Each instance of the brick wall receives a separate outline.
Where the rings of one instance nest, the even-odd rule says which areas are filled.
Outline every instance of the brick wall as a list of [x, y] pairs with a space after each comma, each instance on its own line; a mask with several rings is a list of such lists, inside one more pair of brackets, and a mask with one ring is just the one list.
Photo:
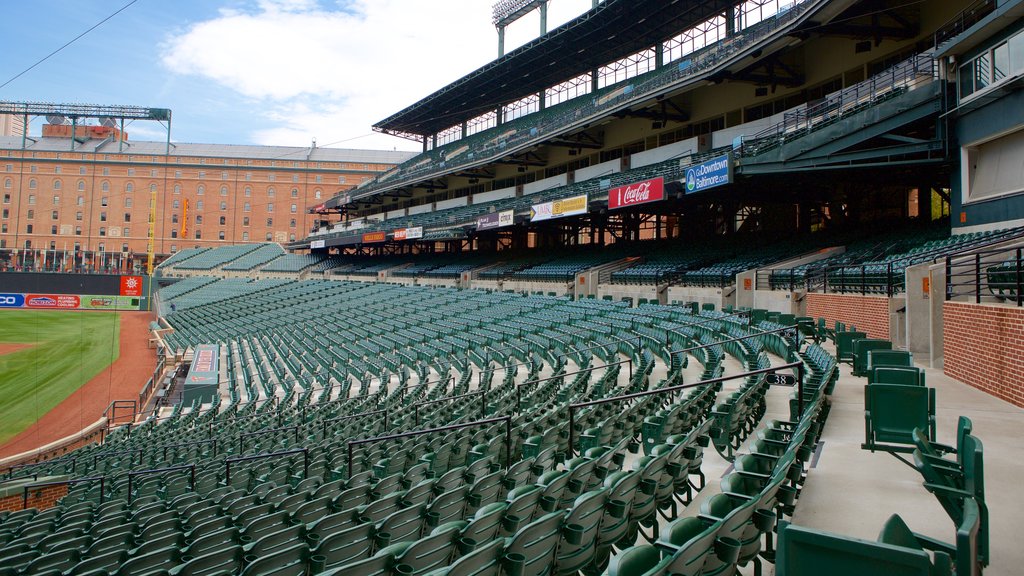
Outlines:
[[[30, 489], [27, 505], [28, 508], [35, 508], [41, 511], [55, 506], [58, 500], [68, 494], [68, 485], [58, 485], [56, 486], [50, 486], [37, 489]], [[11, 512], [24, 509], [25, 505], [22, 492], [5, 497], [0, 498], [0, 512], [7, 511]]]
[[822, 293], [808, 293], [805, 298], [806, 315], [813, 318], [825, 318], [828, 326], [833, 327], [835, 321], [843, 322], [847, 327], [856, 326], [857, 330], [865, 332], [869, 338], [890, 339], [890, 322], [889, 301], [888, 297], [880, 296]]
[[1024, 309], [1015, 307], [957, 302], [945, 302], [943, 307], [944, 373], [949, 376], [1018, 406], [1024, 407]]

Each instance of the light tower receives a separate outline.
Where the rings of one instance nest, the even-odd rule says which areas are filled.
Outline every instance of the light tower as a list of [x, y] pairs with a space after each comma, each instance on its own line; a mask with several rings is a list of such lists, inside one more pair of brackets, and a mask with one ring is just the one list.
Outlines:
[[547, 33], [547, 5], [549, 0], [500, 0], [492, 6], [492, 22], [498, 30], [498, 57], [504, 56], [504, 35], [506, 27], [536, 9], [540, 9], [540, 36]]

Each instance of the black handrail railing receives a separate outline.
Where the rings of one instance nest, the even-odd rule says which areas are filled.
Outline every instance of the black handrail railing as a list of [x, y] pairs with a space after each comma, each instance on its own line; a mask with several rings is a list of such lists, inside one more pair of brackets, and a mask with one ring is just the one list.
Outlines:
[[481, 419], [486, 418], [487, 398], [487, 390], [477, 390], [479, 391], [448, 397], [444, 397], [439, 399], [413, 404], [414, 416], [414, 424], [419, 427], [419, 410], [420, 406], [431, 405], [481, 395]]
[[244, 432], [239, 434], [239, 454], [244, 452], [243, 444], [245, 439], [251, 437], [264, 435], [284, 431], [293, 430], [294, 432], [296, 442], [298, 442], [300, 438], [300, 427], [299, 425], [289, 426], [268, 429], [264, 429], [250, 432]]
[[590, 372], [594, 370], [624, 364], [629, 364], [629, 379], [632, 380], [633, 374], [633, 360], [631, 358], [603, 364], [605, 365], [595, 366], [539, 379], [529, 380], [517, 385], [516, 386], [517, 413], [522, 413], [521, 394], [522, 388], [528, 386], [534, 386], [541, 383], [557, 379], [563, 379], [568, 376], [573, 376], [581, 373]]
[[14, 471], [26, 468], [48, 465], [70, 462], [72, 466], [71, 471], [74, 472], [75, 470], [78, 457], [71, 455], [66, 455], [55, 458], [38, 462], [15, 464], [7, 468], [6, 472], [9, 479], [13, 478]]
[[215, 438], [204, 440], [193, 440], [188, 442], [184, 442], [157, 446], [156, 448], [163, 448], [163, 458], [166, 462], [168, 449], [173, 448], [177, 448], [187, 446], [194, 446], [207, 444], [211, 444], [213, 449], [212, 456], [216, 457], [217, 453], [218, 440]]
[[133, 423], [138, 412], [138, 400], [114, 400], [109, 403], [107, 407], [103, 412], [102, 415], [107, 418], [107, 429], [114, 425], [117, 418], [117, 411], [124, 408], [131, 407], [132, 411], [132, 420], [128, 423], [129, 427]]
[[574, 450], [574, 443], [575, 435], [574, 431], [576, 410], [597, 405], [626, 401], [649, 396], [678, 392], [683, 390], [764, 374], [773, 374], [781, 370], [796, 368], [797, 372], [797, 400], [798, 404], [797, 413], [802, 415], [804, 406], [803, 391], [805, 367], [802, 361], [796, 361], [787, 364], [756, 370], [734, 375], [719, 377], [688, 384], [683, 384], [607, 398], [571, 404], [568, 407], [568, 446], [571, 454]]
[[506, 429], [506, 468], [511, 467], [511, 416], [504, 416], [470, 422], [443, 426], [429, 429], [413, 431], [363, 439], [351, 440], [347, 442], [347, 464], [348, 478], [352, 477], [354, 453], [354, 447], [359, 445], [418, 436], [428, 434], [452, 431], [471, 427], [480, 426], [504, 422]]
[[304, 458], [304, 479], [309, 477], [309, 456], [307, 448], [297, 448], [283, 451], [246, 456], [234, 457], [224, 459], [225, 467], [225, 483], [230, 486], [231, 468], [231, 464], [249, 461], [292, 455], [302, 453]]
[[100, 476], [96, 476], [60, 481], [52, 481], [27, 485], [23, 487], [23, 509], [27, 509], [29, 493], [32, 489], [36, 489], [54, 486], [67, 485], [69, 486], [83, 482], [100, 481], [100, 503], [104, 503], [105, 481], [105, 476]]
[[945, 300], [966, 296], [972, 299], [976, 303], [981, 303], [985, 288], [996, 298], [1013, 302], [1018, 306], [1024, 306], [1024, 248], [1018, 247], [1000, 249], [980, 250], [945, 257]]
[[669, 357], [679, 354], [683, 354], [694, 351], [734, 342], [742, 341], [753, 338], [783, 332], [792, 332], [799, 335], [799, 326], [794, 324], [770, 330], [761, 331], [743, 336], [717, 341], [670, 352]]
[[190, 470], [190, 488], [194, 493], [195, 489], [195, 474], [196, 464], [186, 464], [182, 465], [161, 468], [132, 471], [128, 472], [127, 495], [128, 504], [131, 505], [133, 498], [133, 486], [134, 478], [138, 476], [152, 474], [172, 472], [186, 470]]
[[99, 459], [126, 454], [138, 454], [139, 458], [139, 463], [141, 466], [144, 451], [141, 449], [129, 449], [127, 450], [123, 450], [99, 453], [93, 456], [93, 468], [96, 468]]
[[868, 79], [836, 92], [827, 95], [820, 102], [785, 113], [782, 121], [748, 137], [744, 135], [738, 154], [742, 157], [753, 156], [777, 147], [790, 135], [799, 136], [813, 131], [816, 125], [830, 123], [848, 113], [889, 97], [898, 89], [912, 86], [925, 76], [929, 83], [936, 78], [936, 63], [930, 54], [917, 54]]
[[973, 25], [989, 14], [994, 11], [998, 3], [997, 0], [977, 0], [955, 16], [949, 21], [938, 28], [934, 36], [934, 45], [936, 48], [948, 40], [953, 38], [964, 32]]
[[387, 410], [382, 409], [343, 416], [330, 418], [323, 421], [323, 438], [326, 439], [327, 435], [327, 431], [330, 423], [339, 422], [379, 414], [383, 414], [383, 423], [384, 429], [388, 429], [388, 414]]

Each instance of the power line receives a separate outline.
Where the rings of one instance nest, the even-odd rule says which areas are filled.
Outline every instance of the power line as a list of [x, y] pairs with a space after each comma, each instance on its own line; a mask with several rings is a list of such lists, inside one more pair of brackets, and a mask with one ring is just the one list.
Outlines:
[[119, 9], [106, 17], [57, 49], [48, 54], [11, 78], [2, 84], [0, 84], [0, 89], [5, 87], [20, 77], [33, 69], [86, 35], [111, 19], [137, 2], [139, 0], [131, 0]]

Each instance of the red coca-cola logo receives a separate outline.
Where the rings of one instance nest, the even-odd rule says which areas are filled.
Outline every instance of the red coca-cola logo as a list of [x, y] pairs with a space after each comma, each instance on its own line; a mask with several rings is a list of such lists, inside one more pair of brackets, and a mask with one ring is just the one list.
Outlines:
[[659, 177], [654, 179], [643, 181], [612, 189], [609, 192], [609, 208], [612, 209], [639, 204], [663, 200], [664, 198], [664, 185], [663, 178]]

